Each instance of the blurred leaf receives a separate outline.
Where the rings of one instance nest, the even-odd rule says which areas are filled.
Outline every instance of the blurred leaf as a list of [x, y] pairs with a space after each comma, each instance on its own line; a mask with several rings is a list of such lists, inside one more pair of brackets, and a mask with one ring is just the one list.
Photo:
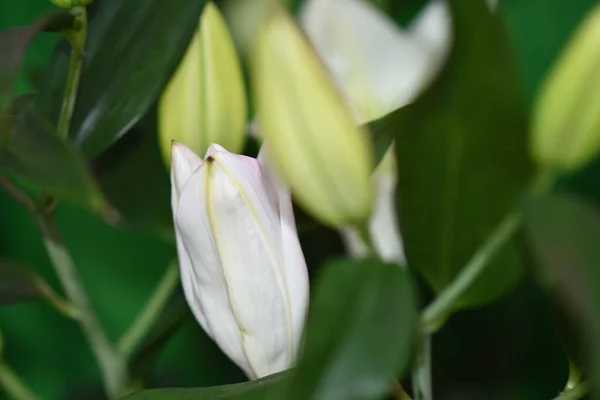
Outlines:
[[118, 211], [120, 215], [119, 223], [125, 227], [153, 232], [169, 240], [173, 240], [173, 228], [170, 198], [170, 182], [167, 168], [162, 159], [158, 145], [158, 138], [156, 130], [156, 115], [154, 107], [132, 130], [129, 134], [113, 146], [93, 163], [94, 170], [99, 178], [100, 184], [109, 201]]
[[416, 305], [414, 295], [406, 271], [397, 266], [374, 260], [357, 261], [334, 261], [327, 266], [316, 287], [308, 319], [305, 341], [301, 356], [284, 396], [274, 396], [274, 398], [293, 400], [324, 399], [328, 400], [381, 399], [389, 392], [394, 377], [403, 372], [411, 353], [411, 345], [416, 319]]
[[97, 212], [106, 211], [107, 205], [102, 194], [94, 180], [88, 172], [85, 162], [77, 150], [72, 144], [63, 141], [54, 134], [52, 127], [29, 107], [32, 99], [32, 95], [26, 95], [18, 98], [0, 117], [0, 171], [12, 173], [20, 177], [37, 188], [62, 198], [66, 198], [80, 203]]
[[586, 338], [593, 347], [592, 356], [588, 351], [585, 355], [593, 365], [595, 373], [589, 375], [595, 378], [596, 389], [600, 394], [600, 347], [597, 342], [600, 332], [600, 217], [597, 209], [577, 198], [564, 195], [551, 195], [531, 200], [527, 205], [525, 211], [525, 227], [535, 254], [542, 269], [539, 275], [542, 285], [561, 294], [559, 299], [565, 303], [574, 318], [584, 322]]
[[37, 283], [36, 275], [25, 266], [6, 261], [0, 260], [0, 306], [26, 301], [42, 296], [42, 294]]
[[182, 325], [186, 318], [190, 315], [188, 306], [182, 293], [177, 291], [173, 296], [159, 317], [153, 325], [148, 335], [135, 352], [131, 362], [131, 370], [134, 377], [147, 381], [150, 377], [160, 352]]
[[239, 384], [226, 385], [214, 387], [202, 388], [191, 388], [155, 389], [142, 391], [126, 397], [124, 400], [224, 400], [228, 399], [243, 400], [264, 400], [268, 394], [272, 392], [287, 376], [288, 372], [281, 372], [267, 377]]
[[42, 31], [58, 31], [71, 28], [73, 23], [74, 16], [67, 12], [47, 14], [28, 26], [16, 27], [6, 30], [0, 32], [0, 53], [2, 57], [0, 61], [0, 88], [1, 100], [8, 103], [12, 97], [15, 83], [20, 69], [28, 48], [35, 36]]
[[412, 105], [407, 105], [392, 112], [384, 116], [377, 120], [368, 123], [367, 126], [372, 138], [374, 150], [374, 160], [376, 165], [381, 161], [393, 143], [393, 141], [397, 133], [397, 127], [401, 125], [409, 113], [412, 108]]
[[[183, 55], [198, 24], [201, 11], [206, 1], [170, 0], [150, 0], [138, 1], [104, 0], [99, 2], [89, 25], [88, 42], [78, 95], [70, 131], [73, 140], [88, 155], [97, 155], [126, 133], [128, 129], [140, 119], [157, 99]], [[47, 87], [42, 90], [40, 102], [43, 113], [56, 121], [60, 106], [56, 100], [62, 98], [68, 62], [68, 52], [58, 50], [46, 80]]]
[[[491, 15], [483, 1], [463, 2], [451, 1], [455, 44], [447, 64], [431, 87], [409, 108], [397, 127], [398, 202], [400, 222], [409, 265], [419, 270], [437, 293], [450, 283], [503, 217], [515, 204], [530, 178], [532, 168], [526, 149], [527, 123], [514, 61], [505, 30], [497, 14]], [[492, 301], [514, 286], [522, 274], [522, 263], [514, 246], [512, 242], [494, 260], [485, 273], [463, 297], [458, 307], [476, 306]]]

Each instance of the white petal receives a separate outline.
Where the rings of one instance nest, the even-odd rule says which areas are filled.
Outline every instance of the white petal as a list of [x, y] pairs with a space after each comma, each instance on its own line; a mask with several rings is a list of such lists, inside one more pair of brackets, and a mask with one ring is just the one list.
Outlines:
[[365, 122], [379, 117], [412, 101], [429, 81], [431, 77], [431, 62], [439, 63], [439, 59], [432, 60], [430, 50], [408, 32], [400, 30], [392, 20], [369, 3], [362, 0], [308, 0], [301, 14], [302, 25], [318, 52], [357, 111], [359, 122]]
[[296, 227], [290, 189], [279, 176], [268, 159], [268, 146], [262, 145], [258, 158], [261, 167], [263, 180], [268, 193], [279, 213], [281, 232], [281, 239], [284, 262], [284, 277], [286, 281], [291, 307], [294, 339], [293, 340], [296, 345], [295, 353], [297, 353], [297, 346], [301, 341], [309, 299], [309, 285], [307, 268], [305, 260], [300, 244]]
[[214, 160], [206, 163], [189, 181], [181, 197], [177, 218], [178, 227], [190, 255], [199, 286], [198, 294], [203, 305], [210, 330], [219, 346], [252, 378], [268, 375], [290, 367], [294, 353], [292, 337], [290, 305], [283, 273], [283, 259], [279, 234], [279, 221], [270, 203], [260, 177], [260, 166], [256, 160], [216, 150], [212, 154]]
[[374, 212], [369, 222], [369, 229], [374, 243], [379, 254], [384, 261], [393, 262], [403, 265], [405, 264], [405, 258], [402, 240], [398, 226], [396, 214], [395, 194], [396, 186], [396, 178], [394, 173], [376, 173], [375, 177], [377, 189], [377, 201]]
[[172, 181], [172, 204], [175, 210], [179, 196], [188, 179], [196, 169], [202, 165], [203, 160], [186, 146], [180, 143], [174, 142], [172, 146], [171, 181]]

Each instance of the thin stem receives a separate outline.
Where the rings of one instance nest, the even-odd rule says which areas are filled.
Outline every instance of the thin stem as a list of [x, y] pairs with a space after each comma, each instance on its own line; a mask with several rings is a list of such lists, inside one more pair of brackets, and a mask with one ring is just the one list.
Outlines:
[[68, 318], [75, 319], [79, 319], [79, 310], [70, 303], [60, 296], [40, 277], [36, 276], [36, 286], [39, 291], [52, 307], [62, 315]]
[[68, 70], [65, 91], [58, 124], [57, 131], [58, 136], [64, 139], [68, 138], [71, 119], [75, 104], [80, 78], [83, 61], [85, 45], [87, 38], [87, 12], [85, 7], [77, 6], [72, 10], [76, 15], [72, 31], [66, 35], [69, 40], [72, 48]]
[[431, 335], [424, 333], [420, 335], [415, 356], [412, 372], [413, 390], [414, 400], [432, 400], [431, 358]]
[[23, 191], [17, 186], [13, 183], [4, 175], [0, 173], [0, 184], [4, 189], [15, 201], [21, 205], [30, 212], [34, 212], [36, 209], [36, 203]]
[[406, 392], [400, 383], [401, 382], [395, 381], [394, 383], [394, 387], [392, 393], [392, 397], [396, 400], [412, 400], [411, 398]]
[[6, 363], [0, 360], [0, 384], [9, 395], [15, 400], [39, 400], [40, 398], [35, 394], [27, 386]]
[[136, 319], [127, 331], [118, 342], [118, 348], [123, 355], [128, 358], [148, 333], [154, 323], [164, 309], [167, 302], [177, 288], [179, 281], [179, 268], [178, 264], [175, 260], [168, 267], [152, 295]]
[[368, 256], [378, 257], [378, 253], [372, 238], [369, 230], [367, 224], [363, 224], [355, 226], [355, 228], [364, 244], [367, 250]]
[[43, 240], [52, 264], [69, 300], [79, 311], [78, 321], [100, 367], [103, 377], [107, 394], [110, 398], [116, 398], [124, 389], [128, 381], [126, 362], [108, 338], [90, 302], [73, 261], [50, 214], [46, 214], [37, 216], [37, 221], [43, 235]]
[[566, 390], [558, 396], [553, 399], [555, 400], [578, 400], [582, 398], [589, 393], [589, 386], [586, 381], [569, 390]]
[[567, 382], [564, 390], [565, 392], [573, 389], [577, 387], [581, 382], [582, 374], [580, 370], [576, 364], [569, 358], [569, 374]]
[[485, 269], [485, 268], [497, 253], [513, 235], [519, 228], [521, 221], [521, 216], [519, 212], [512, 212], [505, 217], [498, 226], [474, 255], [456, 278], [439, 295], [423, 312], [422, 317], [422, 325], [426, 332], [432, 333], [438, 330], [443, 324], [452, 311], [454, 306], [459, 298], [468, 290]]

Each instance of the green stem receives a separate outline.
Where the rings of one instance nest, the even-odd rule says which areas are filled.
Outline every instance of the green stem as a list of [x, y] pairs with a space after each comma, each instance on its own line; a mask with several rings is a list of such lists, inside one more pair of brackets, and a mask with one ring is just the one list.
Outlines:
[[368, 256], [379, 258], [379, 256], [376, 248], [369, 231], [367, 223], [355, 226], [355, 228], [364, 244], [367, 249]]
[[414, 400], [432, 400], [431, 358], [431, 336], [423, 332], [419, 337], [419, 342], [417, 345], [417, 350], [414, 361], [412, 372], [413, 392]]
[[102, 373], [107, 395], [111, 398], [116, 398], [123, 392], [128, 382], [127, 366], [124, 357], [119, 353], [106, 334], [94, 310], [83, 286], [80, 277], [72, 259], [50, 214], [37, 215], [37, 221], [43, 235], [43, 241], [45, 245], [50, 259], [70, 303], [78, 309], [78, 320], [85, 336], [91, 347]]
[[565, 392], [571, 390], [575, 388], [580, 384], [582, 376], [582, 374], [580, 370], [576, 364], [570, 359], [569, 360], [569, 374], [567, 382], [564, 390]]
[[439, 329], [443, 324], [452, 311], [457, 301], [472, 285], [485, 269], [485, 268], [496, 254], [514, 234], [519, 228], [521, 221], [521, 216], [519, 212], [512, 212], [505, 217], [497, 228], [493, 232], [457, 276], [424, 311], [422, 315], [422, 325], [426, 332], [433, 333]]
[[30, 390], [27, 386], [16, 374], [9, 366], [2, 361], [0, 361], [0, 384], [9, 395], [15, 400], [39, 400], [39, 397]]
[[58, 136], [64, 139], [68, 138], [70, 125], [78, 90], [87, 36], [87, 12], [85, 7], [81, 6], [76, 6], [72, 10], [76, 15], [74, 22], [73, 30], [66, 34], [72, 48], [68, 70], [65, 90], [57, 129]]
[[399, 381], [394, 381], [394, 387], [392, 393], [392, 397], [396, 400], [412, 400], [412, 399], [406, 392], [402, 386]]
[[179, 280], [179, 268], [178, 264], [175, 260], [168, 267], [149, 300], [128, 330], [118, 342], [118, 348], [123, 355], [128, 358], [147, 334], [160, 314], [164, 309], [166, 304], [178, 286]]
[[589, 393], [589, 385], [585, 382], [584, 382], [569, 390], [566, 390], [558, 396], [553, 399], [555, 400], [578, 400], [582, 398]]

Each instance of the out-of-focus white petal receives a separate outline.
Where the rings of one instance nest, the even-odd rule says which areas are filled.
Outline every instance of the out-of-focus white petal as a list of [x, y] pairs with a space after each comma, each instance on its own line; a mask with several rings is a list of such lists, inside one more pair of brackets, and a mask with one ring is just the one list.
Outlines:
[[[375, 208], [368, 225], [372, 241], [378, 254], [384, 261], [397, 263], [401, 265], [405, 265], [405, 259], [402, 239], [397, 221], [395, 200], [396, 182], [397, 184], [394, 155], [393, 151], [389, 151], [379, 165], [374, 174], [377, 194]], [[368, 250], [357, 231], [352, 228], [346, 228], [341, 231], [347, 250], [352, 257], [359, 258], [367, 256]]]
[[282, 233], [282, 224], [265, 188], [260, 162], [251, 158], [232, 154], [217, 146], [210, 146], [204, 165], [191, 176], [181, 195], [176, 217], [177, 228], [192, 263], [192, 274], [197, 286], [195, 294], [203, 309], [205, 328], [228, 356], [242, 368], [250, 378], [255, 378], [278, 372], [291, 366], [294, 361], [307, 303], [291, 303], [298, 296], [294, 283], [307, 290], [307, 283], [293, 281], [305, 273], [294, 271], [296, 267], [287, 258], [287, 241]]
[[[444, 19], [440, 19], [438, 14], [446, 9], [444, 5], [429, 5], [423, 13], [432, 16], [424, 18], [424, 22], [416, 25], [414, 30], [403, 31], [388, 17], [367, 1], [359, 0], [308, 0], [301, 12], [300, 18], [303, 27], [317, 51], [332, 73], [356, 111], [359, 122], [366, 122], [377, 118], [412, 101], [432, 77], [433, 67], [442, 62], [443, 58], [438, 55], [439, 48], [428, 46], [427, 38], [449, 41], [448, 24]], [[436, 30], [430, 37], [426, 35], [425, 28], [431, 28]], [[432, 23], [437, 21], [446, 25], [432, 27]]]

